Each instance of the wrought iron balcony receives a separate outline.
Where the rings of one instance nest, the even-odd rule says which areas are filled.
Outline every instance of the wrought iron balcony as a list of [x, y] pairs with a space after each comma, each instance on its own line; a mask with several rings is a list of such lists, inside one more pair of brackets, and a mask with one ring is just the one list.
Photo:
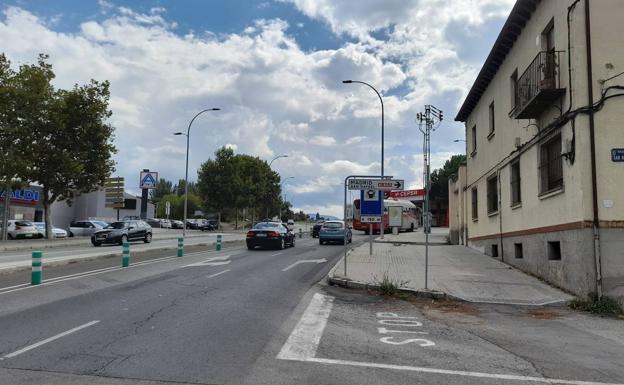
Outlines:
[[560, 83], [560, 55], [562, 51], [541, 51], [535, 58], [517, 81], [514, 94], [514, 106], [510, 114], [516, 119], [525, 119], [536, 118], [565, 93], [565, 88], [561, 88]]

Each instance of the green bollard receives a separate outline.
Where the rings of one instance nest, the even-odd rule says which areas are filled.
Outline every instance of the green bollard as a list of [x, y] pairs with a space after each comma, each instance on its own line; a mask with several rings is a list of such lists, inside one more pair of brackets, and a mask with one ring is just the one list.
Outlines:
[[183, 257], [184, 253], [184, 238], [180, 237], [179, 239], [178, 237], [177, 257]]
[[299, 227], [299, 237], [301, 240], [302, 237], [302, 233], [303, 235], [302, 231], [301, 227], [300, 229]]
[[222, 247], [222, 236], [223, 235], [219, 234], [217, 235], [216, 250], [216, 251], [220, 251]]
[[43, 255], [42, 251], [32, 251], [32, 261], [31, 284], [33, 285], [37, 285], [41, 284], [42, 280], [42, 255]]
[[122, 246], [122, 267], [128, 267], [130, 263], [130, 245], [128, 242], [124, 242]]

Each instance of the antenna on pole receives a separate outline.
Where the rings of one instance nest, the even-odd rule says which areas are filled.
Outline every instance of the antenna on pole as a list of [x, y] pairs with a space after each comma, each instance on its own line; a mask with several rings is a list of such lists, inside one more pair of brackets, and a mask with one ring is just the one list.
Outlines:
[[425, 105], [425, 113], [417, 113], [416, 120], [419, 124], [419, 129], [423, 135], [423, 158], [424, 162], [423, 173], [423, 183], [425, 190], [425, 199], [423, 213], [423, 227], [425, 235], [425, 290], [428, 290], [428, 258], [429, 236], [431, 229], [430, 198], [429, 200], [430, 188], [430, 138], [431, 132], [435, 130], [434, 123], [440, 123], [443, 119], [443, 112], [432, 105]]

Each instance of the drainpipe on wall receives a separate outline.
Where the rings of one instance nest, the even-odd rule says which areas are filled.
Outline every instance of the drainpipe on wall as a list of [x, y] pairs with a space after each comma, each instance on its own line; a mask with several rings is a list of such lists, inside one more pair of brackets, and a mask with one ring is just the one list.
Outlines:
[[503, 222], [502, 203], [502, 193], [500, 173], [500, 169], [497, 170], [498, 190], [498, 200], [497, 205], [498, 203], [499, 219], [499, 226], [500, 246], [500, 250], [501, 262], [504, 262], [504, 257], [503, 234], [503, 225], [502, 220]]
[[590, 15], [589, 0], [585, 0], [585, 28], [587, 68], [588, 95], [589, 115], [590, 145], [591, 168], [593, 207], [593, 225], [594, 251], [596, 282], [596, 293], [599, 299], [602, 297], [602, 278], [601, 257], [600, 240], [599, 217], [597, 182], [596, 153], [595, 144], [595, 126], [593, 106], [593, 78], [592, 59], [591, 30]]

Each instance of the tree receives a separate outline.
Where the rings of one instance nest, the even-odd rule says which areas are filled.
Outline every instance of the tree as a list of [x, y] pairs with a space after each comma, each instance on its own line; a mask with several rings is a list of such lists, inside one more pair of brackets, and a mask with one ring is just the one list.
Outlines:
[[115, 169], [112, 157], [116, 150], [112, 143], [114, 129], [107, 121], [111, 114], [109, 107], [109, 83], [94, 81], [82, 86], [76, 85], [71, 90], [55, 89], [51, 83], [54, 77], [51, 65], [46, 62], [48, 56], [40, 55], [37, 64], [20, 66], [11, 85], [16, 109], [10, 113], [15, 115], [15, 126], [19, 131], [21, 145], [18, 147], [24, 157], [25, 166], [19, 171], [23, 180], [40, 184], [42, 188], [41, 200], [43, 205], [46, 225], [46, 237], [51, 237], [50, 205], [55, 201], [64, 200], [71, 202], [76, 195], [97, 190]]
[[160, 202], [162, 198], [166, 195], [173, 193], [174, 190], [173, 183], [161, 177], [156, 184], [155, 189], [150, 190], [151, 199], [152, 203], [156, 204]]
[[435, 207], [438, 212], [440, 207], [448, 207], [448, 201], [449, 197], [448, 188], [448, 179], [456, 175], [461, 164], [466, 162], [466, 155], [454, 155], [446, 161], [441, 169], [436, 169], [431, 173], [430, 198], [432, 203], [431, 207]]
[[[169, 218], [178, 219], [183, 219], [184, 215], [184, 197], [173, 193], [162, 196], [155, 215], [158, 218], [165, 218], [167, 217], [166, 213], [165, 202], [170, 202], [170, 213]], [[198, 195], [189, 192], [188, 201], [188, 211], [192, 213], [201, 208], [202, 201]]]
[[232, 212], [235, 217], [236, 225], [238, 222], [239, 212], [243, 210], [251, 216], [251, 221], [269, 211], [277, 212], [279, 208], [280, 196], [280, 179], [278, 174], [271, 170], [266, 162], [258, 158], [243, 154], [235, 154], [231, 148], [223, 147], [216, 151], [214, 159], [209, 159], [201, 165], [198, 174], [197, 189], [204, 203], [205, 207], [220, 214]]

